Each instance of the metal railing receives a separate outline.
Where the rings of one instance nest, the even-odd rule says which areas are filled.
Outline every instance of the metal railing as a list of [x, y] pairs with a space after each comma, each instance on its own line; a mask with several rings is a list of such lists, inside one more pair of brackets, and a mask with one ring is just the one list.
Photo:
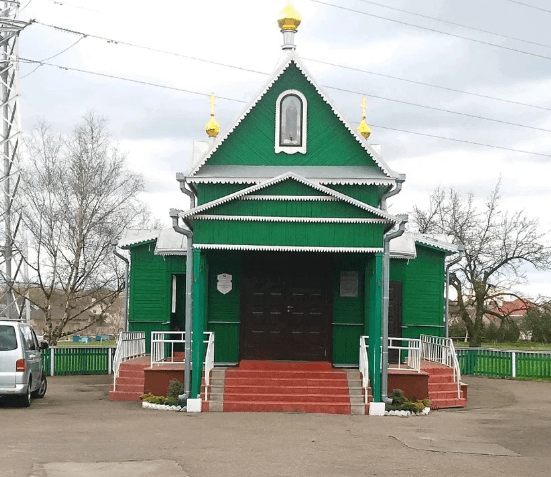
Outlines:
[[369, 346], [368, 342], [369, 340], [369, 336], [360, 336], [359, 357], [359, 370], [361, 374], [363, 392], [364, 396], [364, 403], [367, 404], [368, 402], [369, 375], [369, 363], [367, 349]]
[[418, 372], [421, 370], [421, 343], [420, 339], [406, 338], [402, 338], [388, 337], [388, 350], [396, 350], [398, 354], [398, 360], [397, 365], [398, 369], [404, 369], [403, 366], [405, 363], [406, 368]]
[[[185, 344], [185, 338], [186, 332], [182, 331], [164, 331], [160, 332], [151, 332], [151, 366], [161, 366], [167, 364], [176, 364], [185, 365], [185, 359], [176, 361], [174, 360], [175, 350], [178, 351], [178, 348], [183, 348]], [[210, 374], [214, 366], [214, 332], [203, 332], [203, 343], [207, 345], [205, 352], [204, 368], [205, 378], [205, 400], [208, 400], [208, 388], [210, 384]]]
[[499, 377], [526, 378], [551, 378], [551, 353], [547, 352], [512, 350], [505, 350], [486, 348], [457, 348], [457, 354], [462, 374]]
[[214, 332], [208, 332], [204, 335], [208, 335], [206, 352], [205, 359], [204, 367], [205, 377], [205, 401], [208, 401], [208, 396], [210, 381], [210, 375], [211, 371], [214, 367]]
[[116, 390], [116, 383], [119, 371], [120, 364], [129, 359], [146, 355], [145, 338], [145, 332], [130, 332], [120, 331], [117, 340], [117, 345], [113, 362], [114, 379], [113, 384], [113, 390]]
[[452, 368], [454, 373], [454, 380], [457, 384], [458, 399], [461, 397], [461, 373], [459, 363], [453, 342], [450, 338], [446, 338], [426, 335], [420, 335], [421, 345], [421, 359], [436, 362]]
[[175, 351], [183, 350], [185, 343], [185, 331], [151, 331], [151, 366], [171, 363], [172, 364], [176, 363], [184, 365], [185, 361], [184, 360], [174, 361], [175, 355]]

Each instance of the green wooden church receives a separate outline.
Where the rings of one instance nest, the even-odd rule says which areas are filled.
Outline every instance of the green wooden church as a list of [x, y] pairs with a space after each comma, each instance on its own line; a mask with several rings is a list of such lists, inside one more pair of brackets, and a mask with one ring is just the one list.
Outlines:
[[364, 117], [358, 130], [350, 125], [315, 81], [295, 51], [294, 38], [300, 18], [289, 4], [278, 21], [284, 36], [283, 59], [269, 80], [227, 132], [220, 136], [213, 109], [207, 128], [209, 142], [195, 143], [193, 164], [188, 172], [176, 174], [181, 190], [191, 198], [189, 210], [171, 210], [175, 228], [159, 231], [128, 231], [119, 244], [130, 252], [129, 331], [154, 331], [185, 330], [185, 303], [189, 300], [189, 324], [193, 330], [190, 398], [200, 396], [205, 346], [201, 337], [205, 331], [214, 332], [216, 365], [235, 366], [245, 362], [327, 363], [331, 369], [358, 367], [360, 338], [366, 335], [371, 389], [376, 402], [387, 394], [381, 372], [386, 336], [416, 338], [422, 334], [444, 336], [444, 284], [446, 257], [457, 252], [457, 247], [440, 240], [403, 231], [408, 216], [389, 214], [385, 201], [400, 191], [406, 177], [392, 170], [368, 140], [370, 132]]

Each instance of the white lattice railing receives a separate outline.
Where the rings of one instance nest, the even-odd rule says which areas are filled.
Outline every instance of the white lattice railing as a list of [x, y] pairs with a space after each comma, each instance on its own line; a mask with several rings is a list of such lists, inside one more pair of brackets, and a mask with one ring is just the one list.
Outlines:
[[421, 343], [420, 339], [407, 338], [399, 337], [401, 338], [389, 337], [388, 340], [388, 350], [397, 350], [398, 354], [398, 364], [397, 362], [398, 369], [402, 369], [404, 363], [408, 370], [409, 369], [420, 372], [421, 368]]
[[359, 359], [359, 370], [361, 374], [363, 392], [364, 396], [364, 403], [367, 404], [368, 402], [369, 375], [369, 363], [367, 349], [368, 348], [369, 336], [360, 336]]
[[453, 369], [454, 373], [454, 381], [457, 385], [458, 398], [461, 398], [461, 374], [459, 364], [453, 342], [450, 338], [446, 338], [426, 335], [421, 335], [421, 358], [430, 361], [442, 364]]
[[146, 355], [145, 338], [145, 332], [128, 332], [122, 331], [118, 333], [117, 344], [113, 361], [113, 369], [114, 375], [113, 390], [116, 390], [116, 383], [118, 376], [120, 364], [129, 359]]

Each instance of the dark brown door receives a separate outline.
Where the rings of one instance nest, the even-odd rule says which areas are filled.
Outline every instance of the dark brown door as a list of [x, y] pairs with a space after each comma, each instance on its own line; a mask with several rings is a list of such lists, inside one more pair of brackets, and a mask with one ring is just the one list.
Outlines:
[[243, 286], [243, 306], [242, 359], [325, 360], [329, 358], [331, 305], [330, 300], [330, 277], [327, 256], [288, 254], [249, 254], [245, 263]]
[[[392, 338], [400, 338], [402, 335], [402, 282], [390, 281], [389, 284], [389, 299], [388, 322], [388, 336]], [[399, 359], [399, 351], [390, 349], [388, 357], [390, 363], [397, 363]], [[400, 342], [394, 340], [394, 344], [399, 344]]]

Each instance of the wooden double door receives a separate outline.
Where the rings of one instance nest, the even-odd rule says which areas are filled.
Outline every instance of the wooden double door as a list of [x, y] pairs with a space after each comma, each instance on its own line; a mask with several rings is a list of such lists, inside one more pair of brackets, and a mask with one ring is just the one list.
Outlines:
[[331, 322], [332, 313], [330, 259], [327, 255], [309, 254], [285, 254], [281, 253], [257, 254], [246, 255], [243, 265], [241, 359], [316, 360], [330, 360]]

